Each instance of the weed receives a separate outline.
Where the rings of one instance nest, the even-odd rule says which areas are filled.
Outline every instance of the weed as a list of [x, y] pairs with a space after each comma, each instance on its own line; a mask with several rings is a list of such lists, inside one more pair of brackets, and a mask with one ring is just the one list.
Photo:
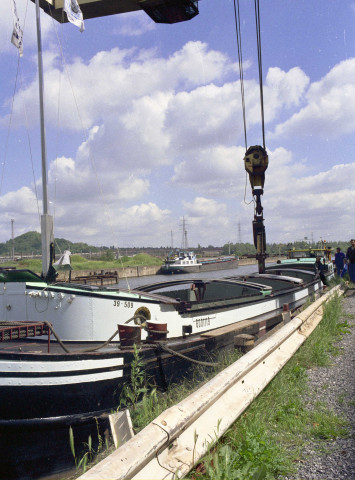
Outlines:
[[[241, 353], [235, 350], [227, 352], [219, 352], [217, 356], [210, 355], [209, 360], [214, 362], [217, 360], [218, 366], [213, 369], [200, 366], [193, 366], [185, 378], [180, 380], [178, 384], [170, 384], [165, 392], [159, 391], [152, 385], [149, 384], [149, 380], [144, 377], [142, 366], [138, 360], [132, 363], [131, 370], [133, 375], [132, 369], [140, 369], [140, 374], [136, 371], [133, 377], [136, 386], [127, 384], [126, 388], [121, 397], [120, 407], [125, 406], [130, 407], [131, 417], [135, 432], [138, 432], [166, 409], [172, 405], [174, 405], [187, 396], [193, 391], [199, 388], [219, 371], [222, 370], [242, 356]], [[135, 397], [139, 400], [133, 406], [128, 397]], [[133, 391], [136, 391], [137, 395], [133, 395]], [[140, 398], [138, 394], [141, 387]], [[138, 350], [136, 355], [140, 356]]]
[[334, 439], [338, 437], [347, 437], [349, 433], [347, 426], [348, 426], [347, 422], [343, 419], [330, 410], [321, 402], [316, 402], [315, 408], [311, 415], [311, 424], [310, 433], [314, 438], [319, 439], [330, 440]]
[[85, 444], [87, 449], [87, 450], [80, 459], [76, 457], [75, 447], [74, 440], [74, 436], [73, 432], [72, 427], [70, 427], [69, 432], [69, 439], [70, 447], [74, 460], [76, 468], [76, 469], [80, 469], [80, 468], [85, 472], [88, 464], [92, 459], [94, 456], [94, 452], [92, 446], [92, 439], [91, 435], [89, 435], [87, 444]]
[[245, 431], [239, 432], [240, 439], [236, 448], [235, 442], [231, 442], [224, 444], [217, 450], [216, 449], [205, 458], [204, 463], [207, 478], [213, 480], [231, 480], [229, 479], [241, 480], [272, 479], [286, 471], [278, 445], [270, 440], [266, 432], [261, 429], [257, 431]]
[[146, 381], [144, 369], [144, 363], [139, 355], [139, 351], [136, 345], [134, 345], [134, 349], [133, 358], [131, 365], [131, 370], [130, 381], [125, 383], [122, 390], [120, 401], [120, 408], [130, 406], [134, 412], [136, 408], [138, 402], [142, 397], [148, 390], [146, 385]]
[[340, 320], [342, 301], [338, 295], [324, 306], [323, 320], [300, 349], [230, 429], [219, 442], [218, 446], [204, 458], [205, 474], [197, 472], [193, 473], [194, 478], [215, 480], [238, 479], [248, 480], [280, 478], [293, 473], [295, 469], [295, 460], [299, 459], [304, 444], [313, 439], [321, 441], [347, 436], [347, 423], [322, 403], [307, 404], [304, 399], [306, 395], [312, 399], [307, 384], [307, 370], [314, 367], [331, 365], [331, 355], [337, 355], [340, 351], [333, 343], [349, 331], [349, 324]]

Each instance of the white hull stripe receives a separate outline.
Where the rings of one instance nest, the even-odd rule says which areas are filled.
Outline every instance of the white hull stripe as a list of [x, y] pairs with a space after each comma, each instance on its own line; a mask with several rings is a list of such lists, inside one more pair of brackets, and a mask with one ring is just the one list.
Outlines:
[[18, 377], [14, 378], [8, 377], [0, 378], [0, 387], [10, 386], [13, 387], [31, 387], [64, 386], [72, 384], [93, 383], [101, 381], [121, 378], [123, 375], [123, 370], [112, 371], [99, 373], [60, 377]]
[[0, 360], [0, 372], [23, 373], [29, 373], [33, 374], [38, 373], [42, 374], [49, 373], [64, 373], [74, 371], [87, 371], [105, 368], [106, 369], [112, 367], [118, 367], [123, 365], [123, 357], [118, 357], [114, 358], [101, 359], [93, 360], [67, 361], [30, 361], [24, 360], [18, 361], [14, 360], [4, 361]]

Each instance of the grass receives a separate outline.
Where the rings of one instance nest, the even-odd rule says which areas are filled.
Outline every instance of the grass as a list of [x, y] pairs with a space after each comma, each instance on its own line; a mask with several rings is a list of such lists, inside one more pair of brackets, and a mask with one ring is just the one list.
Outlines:
[[[176, 404], [180, 401], [199, 388], [216, 374], [241, 357], [241, 353], [236, 350], [226, 352], [221, 352], [216, 356], [211, 356], [208, 360], [218, 363], [218, 366], [214, 367], [193, 366], [187, 373], [184, 379], [175, 384], [170, 384], [166, 392], [161, 391], [149, 385], [149, 391], [142, 395], [140, 402], [135, 401], [129, 408], [132, 421], [135, 432], [137, 433], [153, 420], [161, 413], [168, 408]], [[130, 396], [136, 398], [134, 392], [143, 388], [142, 381], [140, 374], [132, 369], [132, 376], [140, 380], [134, 382], [132, 388], [134, 390], [129, 392], [128, 401]], [[128, 404], [124, 395], [121, 404]], [[145, 379], [147, 384], [149, 384], [149, 379]]]
[[[97, 260], [87, 259], [79, 255], [71, 255], [71, 262], [73, 270], [101, 270], [116, 269], [125, 267], [144, 266], [158, 266], [163, 264], [162, 260], [147, 254], [141, 253], [132, 257], [124, 256], [119, 259], [107, 260], [98, 258]], [[40, 259], [29, 259], [25, 258], [16, 262], [8, 262], [3, 264], [3, 266], [15, 266], [19, 268], [29, 269], [35, 272], [42, 272], [42, 263]]]
[[[119, 409], [123, 408], [127, 406], [129, 408], [133, 426], [135, 433], [137, 433], [156, 418], [158, 415], [171, 406], [186, 398], [189, 394], [240, 357], [241, 353], [237, 351], [232, 351], [219, 353], [216, 359], [212, 355], [209, 361], [218, 361], [218, 367], [209, 368], [196, 366], [191, 368], [186, 377], [180, 382], [176, 384], [171, 384], [166, 392], [159, 391], [150, 384], [144, 373], [144, 366], [139, 355], [139, 350], [135, 346], [133, 360], [131, 364], [131, 375], [130, 382], [125, 385], [120, 401]], [[74, 480], [84, 471], [100, 461], [115, 450], [112, 445], [102, 445], [95, 453], [91, 446], [91, 438], [84, 447], [84, 451], [80, 456], [76, 456], [74, 446], [74, 439], [71, 432], [70, 441], [70, 446], [76, 466], [76, 472], [66, 477], [66, 480]]]
[[[307, 404], [304, 396], [311, 396], [307, 384], [307, 370], [311, 368], [331, 365], [332, 356], [342, 353], [335, 343], [344, 335], [348, 333], [350, 327], [345, 318], [350, 317], [342, 314], [342, 298], [336, 297], [324, 307], [323, 320], [305, 343], [267, 387], [222, 438], [210, 451], [188, 478], [196, 480], [265, 480], [280, 479], [293, 473], [303, 447], [309, 441], [323, 442], [348, 435], [348, 426], [345, 421], [333, 412], [323, 403], [319, 401]], [[122, 398], [121, 406], [131, 403], [130, 411], [135, 433], [139, 431], [166, 409], [180, 401], [221, 370], [239, 358], [240, 354], [236, 352], [225, 353], [218, 358], [219, 364], [218, 368], [208, 369], [200, 367], [191, 369], [190, 376], [178, 384], [170, 386], [167, 392], [163, 393], [149, 386], [149, 379], [143, 377], [143, 370], [137, 350], [132, 367], [132, 383]], [[148, 393], [146, 386], [150, 387]]]
[[295, 470], [295, 463], [298, 459], [305, 444], [310, 441], [323, 442], [348, 435], [348, 426], [345, 420], [334, 413], [323, 403], [317, 400], [308, 405], [304, 399], [307, 395], [312, 399], [312, 392], [308, 392], [307, 379], [307, 370], [311, 368], [330, 365], [332, 356], [341, 353], [335, 343], [345, 334], [349, 332], [349, 325], [341, 319], [341, 297], [336, 297], [325, 306], [323, 320], [305, 343], [267, 387], [203, 460], [190, 477], [196, 479], [226, 480], [233, 479], [249, 480], [262, 479], [269, 480], [291, 475]]

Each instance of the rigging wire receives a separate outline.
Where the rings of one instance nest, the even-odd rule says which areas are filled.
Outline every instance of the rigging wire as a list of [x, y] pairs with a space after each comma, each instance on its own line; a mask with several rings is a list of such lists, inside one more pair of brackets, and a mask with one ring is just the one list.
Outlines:
[[[234, 13], [236, 33], [238, 52], [239, 73], [243, 116], [244, 132], [245, 147], [247, 151], [247, 136], [246, 113], [245, 98], [244, 79], [243, 64], [242, 47], [241, 36], [240, 17], [239, 0], [233, 0], [234, 8]], [[255, 17], [256, 25], [257, 50], [258, 58], [258, 66], [259, 82], [260, 96], [261, 118], [263, 147], [265, 150], [265, 131], [264, 108], [263, 83], [262, 63], [261, 42], [261, 29], [259, 0], [254, 0]]]
[[[77, 113], [81, 127], [83, 132], [84, 142], [88, 143], [90, 135], [88, 135], [80, 112], [79, 107], [70, 75], [68, 67], [66, 63], [61, 40], [60, 40], [55, 23], [53, 23], [55, 30], [63, 68], [65, 71], [68, 81], [73, 98]], [[104, 199], [103, 189], [102, 184], [99, 177], [97, 168], [89, 149], [89, 160], [91, 164], [97, 183], [100, 197], [102, 201], [105, 208], [105, 213], [108, 219], [109, 227], [111, 234], [113, 238], [116, 236], [113, 231], [112, 220], [107, 204]], [[125, 272], [125, 278], [128, 290], [131, 290], [130, 284], [127, 276]], [[120, 250], [121, 249], [117, 248], [119, 259], [123, 268], [122, 256], [120, 254]], [[50, 6], [49, 9], [53, 21], [53, 14], [52, 9]], [[61, 14], [64, 15], [64, 10]], [[59, 119], [56, 120], [59, 122]]]
[[240, 79], [240, 83], [242, 104], [243, 118], [244, 130], [245, 150], [247, 150], [247, 138], [246, 117], [245, 99], [244, 88], [244, 83], [243, 64], [242, 51], [241, 36], [240, 19], [239, 4], [239, 0], [237, 0], [237, 7], [236, 4], [236, 0], [234, 0], [234, 13], [235, 21], [236, 33], [238, 52], [239, 71]]
[[[239, 70], [241, 94], [243, 116], [244, 134], [245, 146], [246, 152], [248, 147], [247, 140], [246, 110], [245, 101], [244, 79], [243, 64], [242, 47], [241, 36], [240, 17], [239, 0], [234, 0], [234, 14], [235, 22], [238, 53]], [[265, 130], [264, 111], [263, 88], [262, 62], [261, 45], [260, 11], [259, 0], [254, 0], [254, 3], [256, 26], [257, 48], [258, 58], [259, 86], [260, 92], [261, 120], [263, 144], [263, 148], [265, 149]], [[255, 203], [254, 199], [246, 203], [247, 173], [245, 179], [244, 203], [248, 205]]]
[[[2, 164], [1, 178], [0, 183], [0, 196], [2, 191], [4, 176], [4, 171], [6, 164], [8, 147], [11, 128], [14, 109], [14, 105], [16, 93], [18, 86], [18, 81], [23, 91], [24, 89], [24, 85], [22, 73], [21, 68], [21, 57], [18, 52], [18, 57], [15, 81], [14, 86], [13, 94], [11, 104], [11, 108], [8, 127], [7, 135], [5, 143], [5, 147], [4, 160]], [[24, 112], [26, 133], [27, 133], [27, 139], [31, 164], [34, 188], [34, 192], [36, 200], [38, 217], [40, 218], [39, 199], [37, 190], [35, 173], [32, 150], [31, 141], [29, 131], [29, 124], [27, 110], [25, 101], [23, 105]], [[25, 32], [26, 22], [27, 17], [28, 7], [29, 0], [27, 0], [26, 5], [23, 24], [22, 31]]]
[[[246, 114], [245, 98], [244, 81], [243, 62], [242, 51], [240, 19], [239, 0], [234, 0], [234, 15], [235, 21], [236, 33], [238, 52], [239, 74], [240, 78], [240, 84], [242, 105], [243, 119], [244, 133], [245, 149], [247, 152], [247, 137]], [[250, 202], [246, 202], [247, 180], [248, 176], [246, 171], [245, 179], [244, 198], [244, 202], [247, 206], [255, 202], [253, 198]]]
[[254, 0], [255, 13], [256, 27], [257, 45], [258, 57], [259, 81], [260, 95], [261, 117], [262, 127], [263, 147], [265, 151], [265, 131], [264, 112], [263, 89], [262, 61], [261, 44], [261, 38], [260, 17], [260, 13], [259, 0]]
[[12, 97], [10, 114], [5, 144], [4, 153], [4, 158], [2, 164], [1, 174], [0, 185], [0, 196], [2, 193], [2, 191], [4, 175], [5, 167], [7, 159], [7, 154], [10, 134], [12, 122], [13, 113], [15, 96], [16, 95], [17, 85], [19, 73], [20, 57], [18, 53], [18, 58], [16, 74], [15, 83]]
[[[37, 188], [36, 178], [33, 158], [31, 140], [29, 132], [29, 126], [28, 115], [26, 107], [26, 105], [24, 102], [24, 109], [25, 121], [27, 137], [29, 152], [31, 164], [33, 180], [35, 197], [36, 198], [37, 212], [39, 221], [39, 225], [41, 223], [40, 218], [41, 217], [39, 203], [39, 198]], [[20, 67], [20, 82], [22, 90], [24, 90], [24, 86], [22, 72]]]

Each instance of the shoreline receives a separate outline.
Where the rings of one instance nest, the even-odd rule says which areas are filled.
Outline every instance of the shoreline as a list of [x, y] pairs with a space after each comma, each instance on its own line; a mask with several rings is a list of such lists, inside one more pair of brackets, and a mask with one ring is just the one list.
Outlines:
[[[138, 266], [101, 269], [79, 270], [71, 270], [71, 282], [74, 283], [78, 282], [99, 285], [106, 285], [118, 283], [119, 279], [130, 278], [134, 278], [146, 276], [156, 276], [161, 268], [161, 264], [157, 266]], [[244, 259], [239, 259], [238, 266], [257, 265], [256, 259], [252, 258], [248, 258]], [[63, 272], [59, 272], [58, 281], [68, 281], [69, 277], [69, 271], [65, 271]], [[281, 256], [279, 257], [266, 258], [266, 263], [273, 263], [280, 259], [284, 259], [287, 257]]]

